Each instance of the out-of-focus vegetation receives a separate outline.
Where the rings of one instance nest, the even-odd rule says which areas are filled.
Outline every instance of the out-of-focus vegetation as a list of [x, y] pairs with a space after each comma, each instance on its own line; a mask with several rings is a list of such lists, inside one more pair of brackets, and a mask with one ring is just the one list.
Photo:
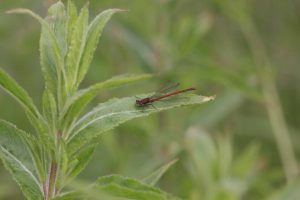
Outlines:
[[[107, 25], [91, 68], [82, 87], [118, 74], [146, 72], [158, 74], [157, 78], [135, 85], [128, 86], [124, 89], [116, 89], [102, 93], [95, 102], [104, 101], [112, 97], [132, 96], [137, 93], [153, 91], [169, 80], [178, 81], [184, 86], [196, 86], [200, 94], [211, 95], [217, 94], [217, 100], [208, 104], [170, 111], [128, 122], [103, 137], [92, 162], [80, 176], [81, 180], [92, 182], [101, 175], [116, 173], [137, 178], [144, 177], [159, 167], [175, 158], [180, 159], [166, 173], [159, 182], [158, 187], [184, 199], [196, 200], [205, 199], [300, 199], [299, 189], [299, 161], [300, 127], [300, 58], [300, 17], [298, 1], [271, 1], [189, 0], [153, 0], [149, 1], [115, 0], [90, 1], [91, 16], [107, 8], [117, 7], [130, 10], [126, 13], [119, 14]], [[31, 18], [4, 14], [5, 10], [18, 7], [26, 7], [44, 16], [51, 1], [21, 0], [19, 1], [0, 1], [0, 66], [12, 75], [34, 98], [35, 102], [40, 102], [42, 93], [44, 87], [38, 59], [39, 25]], [[30, 126], [23, 112], [11, 98], [0, 90], [0, 118], [14, 122], [21, 128], [30, 131]], [[0, 199], [23, 199], [21, 192], [1, 165], [0, 170]], [[82, 0], [77, 3], [82, 5], [86, 2]]]

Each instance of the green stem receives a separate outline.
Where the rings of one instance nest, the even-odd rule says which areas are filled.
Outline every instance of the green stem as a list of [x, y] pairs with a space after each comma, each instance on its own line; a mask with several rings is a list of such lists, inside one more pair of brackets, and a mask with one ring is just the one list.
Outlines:
[[263, 94], [264, 98], [264, 103], [267, 110], [272, 128], [279, 152], [283, 167], [286, 178], [288, 182], [294, 180], [299, 173], [298, 166], [290, 136], [288, 130], [287, 125], [285, 121], [283, 112], [281, 104], [276, 85], [268, 57], [262, 41], [250, 17], [249, 17], [244, 21], [238, 21], [246, 38], [249, 44], [259, 76]]

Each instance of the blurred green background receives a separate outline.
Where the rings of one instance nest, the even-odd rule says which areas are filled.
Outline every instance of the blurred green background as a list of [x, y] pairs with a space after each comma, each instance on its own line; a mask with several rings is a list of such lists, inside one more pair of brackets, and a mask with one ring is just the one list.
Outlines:
[[[162, 165], [176, 158], [180, 159], [160, 180], [158, 186], [168, 192], [188, 200], [281, 199], [300, 199], [299, 161], [300, 157], [300, 35], [300, 1], [294, 0], [277, 1], [267, 0], [151, 0], [147, 1], [129, 0], [90, 0], [90, 16], [93, 17], [102, 10], [116, 7], [130, 10], [127, 12], [118, 14], [109, 22], [102, 37], [90, 70], [81, 88], [93, 83], [98, 82], [123, 73], [153, 73], [158, 75], [153, 79], [101, 93], [94, 102], [94, 105], [114, 97], [132, 96], [141, 93], [154, 91], [168, 81], [180, 82], [183, 87], [197, 87], [197, 93], [208, 96], [217, 95], [216, 100], [199, 106], [186, 107], [131, 121], [106, 134], [96, 152], [92, 161], [80, 176], [81, 180], [93, 182], [98, 176], [116, 173], [137, 178], [143, 178]], [[48, 6], [55, 1], [37, 0], [20, 0], [16, 1], [0, 1], [0, 66], [15, 78], [31, 95], [39, 106], [44, 85], [40, 67], [38, 46], [40, 30], [39, 24], [32, 18], [21, 15], [6, 15], [4, 11], [18, 7], [26, 7], [45, 17]], [[1, 90], [0, 95], [0, 118], [13, 122], [19, 127], [28, 131], [32, 130], [22, 110], [11, 98]], [[1, 163], [0, 168], [0, 199], [7, 200], [23, 199], [21, 192]], [[80, 8], [86, 1], [75, 1]]]

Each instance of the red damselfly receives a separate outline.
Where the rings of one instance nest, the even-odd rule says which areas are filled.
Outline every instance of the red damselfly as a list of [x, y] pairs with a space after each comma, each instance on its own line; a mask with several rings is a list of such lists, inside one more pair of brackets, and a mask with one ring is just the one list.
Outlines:
[[159, 91], [159, 92], [152, 96], [140, 99], [137, 99], [136, 102], [135, 101], [137, 107], [145, 107], [149, 105], [152, 105], [153, 102], [159, 101], [166, 98], [176, 95], [186, 92], [194, 90], [196, 90], [197, 89], [193, 87], [182, 90], [179, 90], [172, 92], [167, 93], [165, 92], [175, 88], [179, 85], [179, 83], [175, 83], [177, 84], [172, 85], [169, 87], [164, 88]]

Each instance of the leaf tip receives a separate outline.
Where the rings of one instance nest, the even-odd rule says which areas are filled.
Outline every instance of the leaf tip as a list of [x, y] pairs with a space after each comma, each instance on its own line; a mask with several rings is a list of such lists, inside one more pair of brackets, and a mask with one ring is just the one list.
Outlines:
[[212, 95], [214, 96], [203, 97], [205, 98], [202, 100], [207, 101], [213, 101], [216, 97], [216, 95]]
[[19, 13], [20, 12], [20, 8], [15, 8], [17, 9], [13, 9], [7, 10], [6, 9], [5, 14], [12, 14]]
[[32, 11], [29, 10], [24, 8], [15, 8], [13, 9], [12, 9], [5, 11], [5, 14], [28, 14], [32, 12]]

